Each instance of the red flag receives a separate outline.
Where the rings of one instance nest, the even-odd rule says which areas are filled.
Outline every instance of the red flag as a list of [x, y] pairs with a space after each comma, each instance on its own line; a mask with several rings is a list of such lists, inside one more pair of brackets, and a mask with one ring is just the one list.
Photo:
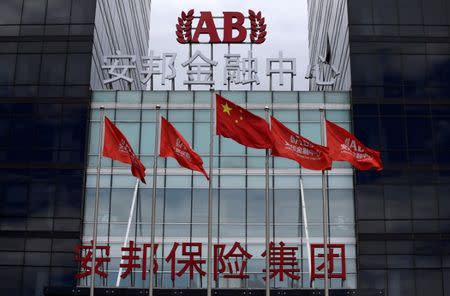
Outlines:
[[217, 120], [216, 129], [216, 134], [232, 139], [245, 146], [261, 149], [272, 148], [273, 141], [269, 126], [266, 121], [262, 118], [253, 114], [247, 110], [227, 100], [220, 95], [216, 95], [216, 116]]
[[180, 133], [176, 130], [174, 126], [163, 117], [161, 117], [161, 134], [160, 157], [172, 157], [176, 159], [179, 164], [183, 167], [196, 171], [201, 172], [209, 181], [209, 178], [203, 166], [203, 162], [201, 158], [190, 146]]
[[365, 146], [353, 135], [344, 129], [329, 121], [326, 121], [327, 146], [330, 148], [330, 155], [333, 160], [340, 160], [347, 161], [360, 170], [368, 170], [375, 167], [378, 170], [383, 170], [383, 165], [381, 159], [380, 152], [369, 148]]
[[271, 117], [271, 129], [274, 140], [274, 145], [272, 149], [272, 155], [288, 158], [296, 161], [305, 168], [312, 170], [327, 170], [331, 169], [332, 161], [328, 153], [328, 148], [314, 143], [307, 139], [293, 132], [272, 116]]
[[125, 136], [122, 133], [106, 116], [105, 118], [105, 130], [103, 152], [103, 156], [111, 158], [114, 160], [129, 164], [131, 164], [131, 169], [133, 176], [137, 177], [145, 184], [145, 166], [141, 162], [134, 152]]

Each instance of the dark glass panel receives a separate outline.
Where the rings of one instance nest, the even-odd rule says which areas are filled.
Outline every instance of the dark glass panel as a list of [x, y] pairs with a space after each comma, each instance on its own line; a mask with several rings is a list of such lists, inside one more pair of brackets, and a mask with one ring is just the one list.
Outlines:
[[46, 5], [47, 0], [24, 0], [23, 7], [22, 18], [21, 23], [24, 24], [44, 24], [45, 13]]
[[356, 187], [355, 192], [357, 199], [357, 205], [358, 219], [384, 219], [384, 210], [383, 195], [382, 188], [378, 186], [365, 186], [361, 185]]
[[378, 116], [373, 118], [354, 118], [354, 133], [363, 144], [373, 149], [380, 150], [381, 146], [379, 135], [379, 120]]
[[385, 254], [386, 252], [386, 245], [385, 241], [362, 241], [360, 240], [358, 244], [359, 250], [359, 254], [366, 254], [370, 255], [379, 254]]
[[55, 117], [41, 117], [39, 121], [35, 125], [34, 142], [33, 140], [34, 145], [40, 148], [47, 148], [56, 150], [59, 146], [60, 131], [60, 122], [59, 118]]
[[71, 0], [48, 0], [47, 9], [47, 16], [46, 20], [47, 24], [62, 23], [60, 24], [69, 23], [71, 4]]
[[360, 270], [358, 274], [358, 287], [362, 289], [384, 289], [386, 286], [386, 271], [384, 270]]
[[[55, 200], [55, 216], [68, 218], [73, 217], [73, 218], [80, 217], [81, 211], [82, 189], [82, 182], [75, 182], [72, 180], [66, 180], [58, 184], [57, 191], [57, 197]], [[69, 175], [67, 178], [71, 178]]]
[[414, 295], [415, 287], [414, 283], [415, 281], [414, 276], [414, 272], [411, 270], [390, 270], [388, 273], [388, 284], [389, 282], [388, 291], [389, 295]]
[[378, 116], [378, 105], [374, 104], [354, 104], [352, 105], [353, 111], [353, 115], [358, 117], [363, 116]]
[[442, 219], [450, 219], [450, 185], [442, 184], [437, 187], [438, 198], [439, 202], [439, 217]]
[[21, 286], [22, 271], [22, 267], [0, 266], [0, 295], [16, 296], [20, 296]]
[[436, 197], [435, 188], [432, 186], [411, 186], [411, 194], [413, 209], [413, 217], [418, 219], [433, 218], [438, 217], [437, 201]]
[[431, 122], [430, 118], [412, 117], [408, 117], [407, 120], [408, 149], [424, 149], [431, 150], [433, 145], [432, 139]]
[[50, 271], [48, 267], [24, 267], [24, 274], [26, 274], [23, 281], [22, 290], [22, 296], [39, 295], [37, 291], [43, 291], [45, 287], [47, 287], [49, 283], [49, 271]]
[[404, 115], [404, 105], [400, 104], [380, 104], [380, 112], [381, 116], [397, 116]]
[[52, 240], [48, 238], [27, 238], [26, 241], [25, 250], [28, 251], [33, 251], [50, 252], [51, 248]]
[[35, 84], [38, 82], [39, 78], [41, 60], [41, 56], [37, 54], [22, 54], [17, 56], [17, 62], [16, 73], [15, 75], [17, 84]]
[[50, 277], [50, 286], [56, 286], [54, 287], [60, 286], [71, 287], [75, 286], [76, 282], [74, 275], [78, 272], [76, 268], [68, 268], [58, 267], [56, 268], [51, 268]]
[[0, 85], [13, 84], [14, 78], [16, 58], [16, 54], [1, 54], [0, 57]]
[[0, 25], [9, 24], [19, 24], [20, 22], [23, 1], [21, 0], [4, 0], [0, 1]]
[[423, 0], [423, 9], [424, 25], [448, 25], [448, 17], [446, 9], [446, 5], [448, 5], [448, 1], [444, 0]]
[[2, 200], [0, 211], [1, 215], [12, 216], [25, 216], [27, 213], [27, 208], [28, 188], [27, 184], [23, 183], [20, 184], [8, 183], [6, 184], [2, 184], [4, 195], [1, 200]]
[[401, 117], [397, 118], [393, 118], [383, 117], [381, 119], [381, 141], [382, 139], [384, 149], [400, 149], [405, 148], [406, 141], [405, 140], [406, 131], [405, 128], [405, 119]]
[[73, 23], [92, 23], [92, 22], [95, 17], [96, 0], [72, 0], [71, 21]]
[[[398, 20], [397, 19], [398, 12], [397, 11], [397, 5], [396, 1], [388, 0], [377, 0], [372, 2], [373, 8], [373, 19], [374, 19], [373, 23], [376, 24], [385, 24], [383, 25], [392, 24], [397, 24]], [[363, 2], [365, 1], [360, 1]]]
[[371, 1], [351, 0], [348, 1], [349, 11], [349, 23], [352, 24], [373, 24], [372, 17]]
[[416, 296], [442, 295], [443, 291], [442, 292], [443, 287], [442, 282], [442, 270], [434, 270], [426, 269], [424, 270], [415, 270], [416, 280]]
[[387, 185], [384, 187], [385, 207], [385, 213], [387, 219], [402, 219], [411, 218], [411, 206], [410, 195], [408, 186], [401, 186]]
[[422, 0], [397, 0], [400, 9], [399, 10], [399, 24], [404, 25], [408, 25], [421, 24], [423, 23], [422, 12]]
[[89, 84], [90, 80], [91, 60], [91, 54], [69, 54], [67, 57], [67, 61], [66, 84]]
[[42, 54], [42, 61], [40, 81], [43, 84], [63, 84], [65, 76], [66, 54]]
[[426, 70], [426, 55], [402, 55], [403, 69], [403, 79], [406, 84], [417, 85], [421, 85], [421, 86], [425, 85], [426, 76], [425, 78]]
[[427, 84], [430, 86], [448, 86], [448, 81], [450, 81], [450, 57], [446, 55], [433, 55], [429, 54], [427, 57]]
[[352, 57], [351, 69], [352, 75], [352, 84], [373, 85], [382, 85], [382, 73], [379, 62], [375, 59], [373, 55], [363, 54], [353, 54]]

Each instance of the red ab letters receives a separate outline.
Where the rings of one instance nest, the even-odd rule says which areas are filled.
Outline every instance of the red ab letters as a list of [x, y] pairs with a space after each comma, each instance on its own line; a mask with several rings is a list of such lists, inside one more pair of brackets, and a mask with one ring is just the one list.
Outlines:
[[[213, 16], [210, 11], [201, 11], [199, 17], [194, 17], [194, 10], [192, 9], [186, 13], [183, 11], [178, 19], [176, 26], [177, 41], [182, 44], [189, 43], [201, 43], [200, 38], [203, 35], [208, 36], [209, 40], [205, 43], [244, 43], [247, 37], [247, 29], [244, 25], [246, 18], [241, 12], [223, 12], [223, 29], [218, 29]], [[256, 13], [252, 10], [248, 10], [249, 15], [248, 18], [250, 21], [250, 39], [251, 43], [259, 44], [265, 42], [266, 28], [265, 19], [260, 12]], [[223, 37], [221, 40], [218, 32], [219, 30], [223, 31]], [[193, 21], [198, 18], [199, 19], [195, 27], [193, 25]], [[192, 36], [192, 31], [194, 32]]]

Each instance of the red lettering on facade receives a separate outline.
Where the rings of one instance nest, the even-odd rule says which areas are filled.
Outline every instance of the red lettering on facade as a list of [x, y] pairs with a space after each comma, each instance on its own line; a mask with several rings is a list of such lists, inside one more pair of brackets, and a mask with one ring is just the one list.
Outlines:
[[[193, 279], [194, 271], [195, 270], [202, 276], [206, 275], [206, 272], [201, 269], [200, 264], [205, 264], [207, 260], [201, 259], [202, 251], [202, 243], [182, 243], [182, 256], [187, 256], [189, 259], [176, 259], [176, 252], [180, 243], [175, 242], [173, 246], [171, 251], [166, 259], [165, 258], [166, 262], [171, 262], [171, 278], [173, 282], [175, 279], [175, 275], [179, 277], [182, 276], [189, 268], [189, 277], [191, 280]], [[184, 266], [176, 273], [176, 264], [184, 264]], [[195, 259], [197, 257], [200, 259]]]
[[225, 273], [223, 278], [236, 278], [241, 279], [250, 278], [246, 273], [247, 261], [252, 258], [252, 255], [248, 253], [245, 249], [244, 250], [239, 242], [235, 242], [228, 252], [225, 253], [226, 244], [214, 244], [214, 280], [218, 280], [219, 274]]
[[[298, 262], [296, 256], [296, 252], [298, 249], [298, 247], [286, 247], [284, 242], [281, 241], [278, 248], [273, 242], [270, 242], [269, 249], [269, 265], [270, 279], [271, 279], [278, 275], [280, 281], [284, 281], [284, 275], [294, 280], [299, 280], [300, 276], [296, 274], [301, 270], [297, 268]], [[266, 251], [262, 252], [262, 257], [266, 257]], [[263, 272], [266, 272], [266, 269], [263, 269]], [[266, 280], [266, 277], [263, 278]]]
[[[327, 258], [328, 268], [328, 278], [339, 278], [345, 281], [346, 277], [346, 269], [345, 248], [345, 244], [327, 244], [328, 250]], [[311, 281], [314, 281], [316, 279], [320, 279], [325, 277], [325, 272], [324, 270], [325, 266], [324, 262], [323, 262], [317, 266], [317, 261], [316, 257], [320, 258], [324, 258], [324, 244], [311, 244]], [[335, 271], [335, 259], [340, 259], [341, 271]], [[316, 250], [321, 250], [321, 253]]]
[[[92, 261], [92, 257], [93, 241], [91, 241], [91, 245], [86, 246], [80, 245], [75, 245], [75, 261], [80, 262], [80, 272], [75, 275], [75, 279], [80, 279], [88, 276], [92, 274], [92, 267], [91, 265]], [[110, 246], [96, 246], [96, 251], [100, 251], [101, 255], [99, 256], [98, 252], [96, 252], [95, 265], [94, 269], [96, 274], [103, 278], [107, 278], [108, 273], [105, 271], [104, 263], [110, 262], [111, 258], [109, 258], [110, 250]]]

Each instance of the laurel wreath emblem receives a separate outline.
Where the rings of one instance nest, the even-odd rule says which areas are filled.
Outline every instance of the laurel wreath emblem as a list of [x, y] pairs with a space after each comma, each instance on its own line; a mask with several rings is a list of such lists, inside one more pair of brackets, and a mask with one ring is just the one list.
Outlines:
[[176, 30], [177, 40], [179, 43], [184, 44], [189, 43], [192, 39], [192, 35], [191, 33], [194, 9], [190, 9], [186, 14], [183, 10], [180, 17], [178, 17], [178, 24], [176, 24]]
[[249, 17], [251, 25], [251, 31], [250, 38], [252, 43], [260, 44], [264, 42], [267, 34], [266, 29], [265, 19], [262, 15], [260, 10], [257, 14], [253, 10], [249, 10]]

